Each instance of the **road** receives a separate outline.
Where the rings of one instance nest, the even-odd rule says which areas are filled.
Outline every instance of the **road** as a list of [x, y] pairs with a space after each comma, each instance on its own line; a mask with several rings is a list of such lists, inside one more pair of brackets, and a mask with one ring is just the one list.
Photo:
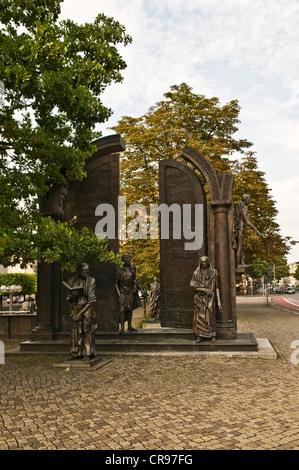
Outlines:
[[294, 293], [296, 294], [281, 294], [283, 295], [277, 294], [273, 294], [270, 296], [273, 303], [278, 306], [282, 308], [285, 308], [299, 313], [299, 292]]

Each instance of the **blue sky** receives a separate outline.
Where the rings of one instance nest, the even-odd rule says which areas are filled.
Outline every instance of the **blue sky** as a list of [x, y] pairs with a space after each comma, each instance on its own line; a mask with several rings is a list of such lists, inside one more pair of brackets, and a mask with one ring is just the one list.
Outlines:
[[[194, 93], [218, 97], [223, 105], [232, 99], [238, 99], [241, 109], [238, 137], [247, 139], [254, 144], [253, 149], [256, 153], [260, 170], [264, 171], [279, 213], [277, 219], [283, 236], [290, 236], [299, 242], [299, 224], [297, 215], [299, 206], [299, 0], [83, 0], [64, 0], [62, 7], [62, 18], [67, 17], [79, 23], [93, 21], [97, 13], [103, 13], [122, 23], [133, 39], [133, 43], [125, 48], [118, 48], [127, 64], [122, 83], [113, 85], [106, 90], [103, 96], [104, 103], [115, 111], [111, 119], [99, 128], [105, 136], [111, 133], [109, 129], [124, 115], [141, 116], [168, 91], [171, 85], [185, 82], [192, 87]], [[299, 261], [299, 244], [296, 244], [288, 257], [289, 262]]]

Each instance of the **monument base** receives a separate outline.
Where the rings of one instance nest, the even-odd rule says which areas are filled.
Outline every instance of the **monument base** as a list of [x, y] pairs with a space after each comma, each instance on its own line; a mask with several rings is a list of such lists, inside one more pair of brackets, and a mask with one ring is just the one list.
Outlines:
[[101, 358], [96, 357], [87, 362], [81, 359], [66, 360], [52, 364], [54, 368], [63, 368], [87, 370], [96, 370], [102, 367], [111, 362], [111, 358], [110, 360], [104, 360]]
[[[141, 329], [134, 332], [126, 331], [122, 334], [115, 332], [97, 332], [95, 336], [96, 338], [96, 351], [101, 356], [105, 355], [132, 354], [143, 354], [147, 353], [162, 354], [167, 352], [178, 353], [196, 353], [200, 351], [257, 351], [258, 344], [254, 334], [250, 333], [239, 333], [235, 339], [223, 338], [216, 338], [214, 343], [210, 340], [204, 340], [200, 343], [196, 343], [197, 337], [191, 329], [157, 327], [156, 329], [149, 328]], [[68, 354], [69, 350], [69, 335], [59, 332], [53, 341], [29, 341], [20, 343], [20, 353], [48, 354]], [[93, 363], [84, 363], [83, 361], [65, 360], [60, 367], [72, 367], [76, 365], [82, 367], [89, 368]]]
[[54, 338], [54, 331], [53, 327], [49, 328], [45, 328], [38, 326], [30, 332], [30, 340], [33, 341], [52, 341]]
[[160, 319], [155, 318], [151, 318], [144, 323], [143, 322], [142, 328], [149, 329], [156, 329], [161, 327], [161, 323]]
[[231, 321], [216, 321], [216, 339], [227, 340], [233, 340], [237, 339], [237, 332], [236, 325]]

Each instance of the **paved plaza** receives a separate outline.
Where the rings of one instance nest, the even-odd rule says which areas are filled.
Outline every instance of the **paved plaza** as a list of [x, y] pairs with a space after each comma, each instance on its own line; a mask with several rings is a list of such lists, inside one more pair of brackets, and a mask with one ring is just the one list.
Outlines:
[[289, 311], [267, 305], [264, 297], [238, 297], [238, 332], [253, 332], [257, 338], [267, 338], [277, 354], [277, 358], [231, 357], [224, 355], [196, 356], [189, 355], [115, 356], [103, 367], [96, 370], [58, 369], [53, 367], [53, 363], [62, 357], [6, 354], [4, 365], [0, 365], [0, 450], [19, 450], [45, 449], [60, 450], [189, 450], [299, 450], [299, 314], [295, 311]]

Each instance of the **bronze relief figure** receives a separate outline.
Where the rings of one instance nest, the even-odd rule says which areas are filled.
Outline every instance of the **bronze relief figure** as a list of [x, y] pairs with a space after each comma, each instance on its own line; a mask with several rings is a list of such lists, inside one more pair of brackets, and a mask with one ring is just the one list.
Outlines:
[[245, 243], [245, 232], [247, 226], [251, 227], [256, 232], [259, 237], [263, 237], [258, 230], [251, 222], [248, 215], [248, 206], [250, 203], [250, 196], [247, 194], [243, 194], [242, 200], [239, 204], [234, 211], [234, 215], [233, 236], [234, 234], [233, 243], [233, 247], [235, 251], [236, 255], [236, 263], [237, 267], [245, 267], [249, 266], [245, 263], [244, 253]]
[[219, 310], [222, 310], [218, 285], [218, 274], [215, 268], [212, 267], [207, 256], [202, 256], [199, 261], [199, 266], [194, 272], [191, 280], [190, 285], [194, 292], [194, 307], [193, 330], [197, 337], [197, 342], [200, 342], [202, 338], [211, 339], [214, 343], [216, 336], [216, 304]]
[[151, 283], [150, 288], [150, 314], [152, 318], [159, 319], [160, 317], [160, 284], [157, 277], [155, 277], [153, 283]]
[[71, 359], [83, 358], [86, 362], [96, 356], [95, 345], [95, 338], [94, 334], [97, 328], [96, 314], [94, 310], [94, 305], [96, 301], [95, 288], [95, 279], [89, 276], [89, 268], [88, 264], [83, 264], [79, 266], [77, 274], [68, 280], [68, 283], [64, 283], [70, 292], [67, 298], [70, 310], [71, 332]]
[[132, 325], [133, 310], [134, 310], [141, 305], [138, 294], [138, 290], [142, 290], [139, 282], [136, 278], [136, 268], [131, 262], [131, 257], [128, 252], [122, 255], [123, 267], [118, 266], [116, 269], [115, 278], [115, 287], [118, 295], [119, 313], [120, 333], [124, 333], [125, 324], [126, 320], [128, 324], [128, 331], [137, 331]]

